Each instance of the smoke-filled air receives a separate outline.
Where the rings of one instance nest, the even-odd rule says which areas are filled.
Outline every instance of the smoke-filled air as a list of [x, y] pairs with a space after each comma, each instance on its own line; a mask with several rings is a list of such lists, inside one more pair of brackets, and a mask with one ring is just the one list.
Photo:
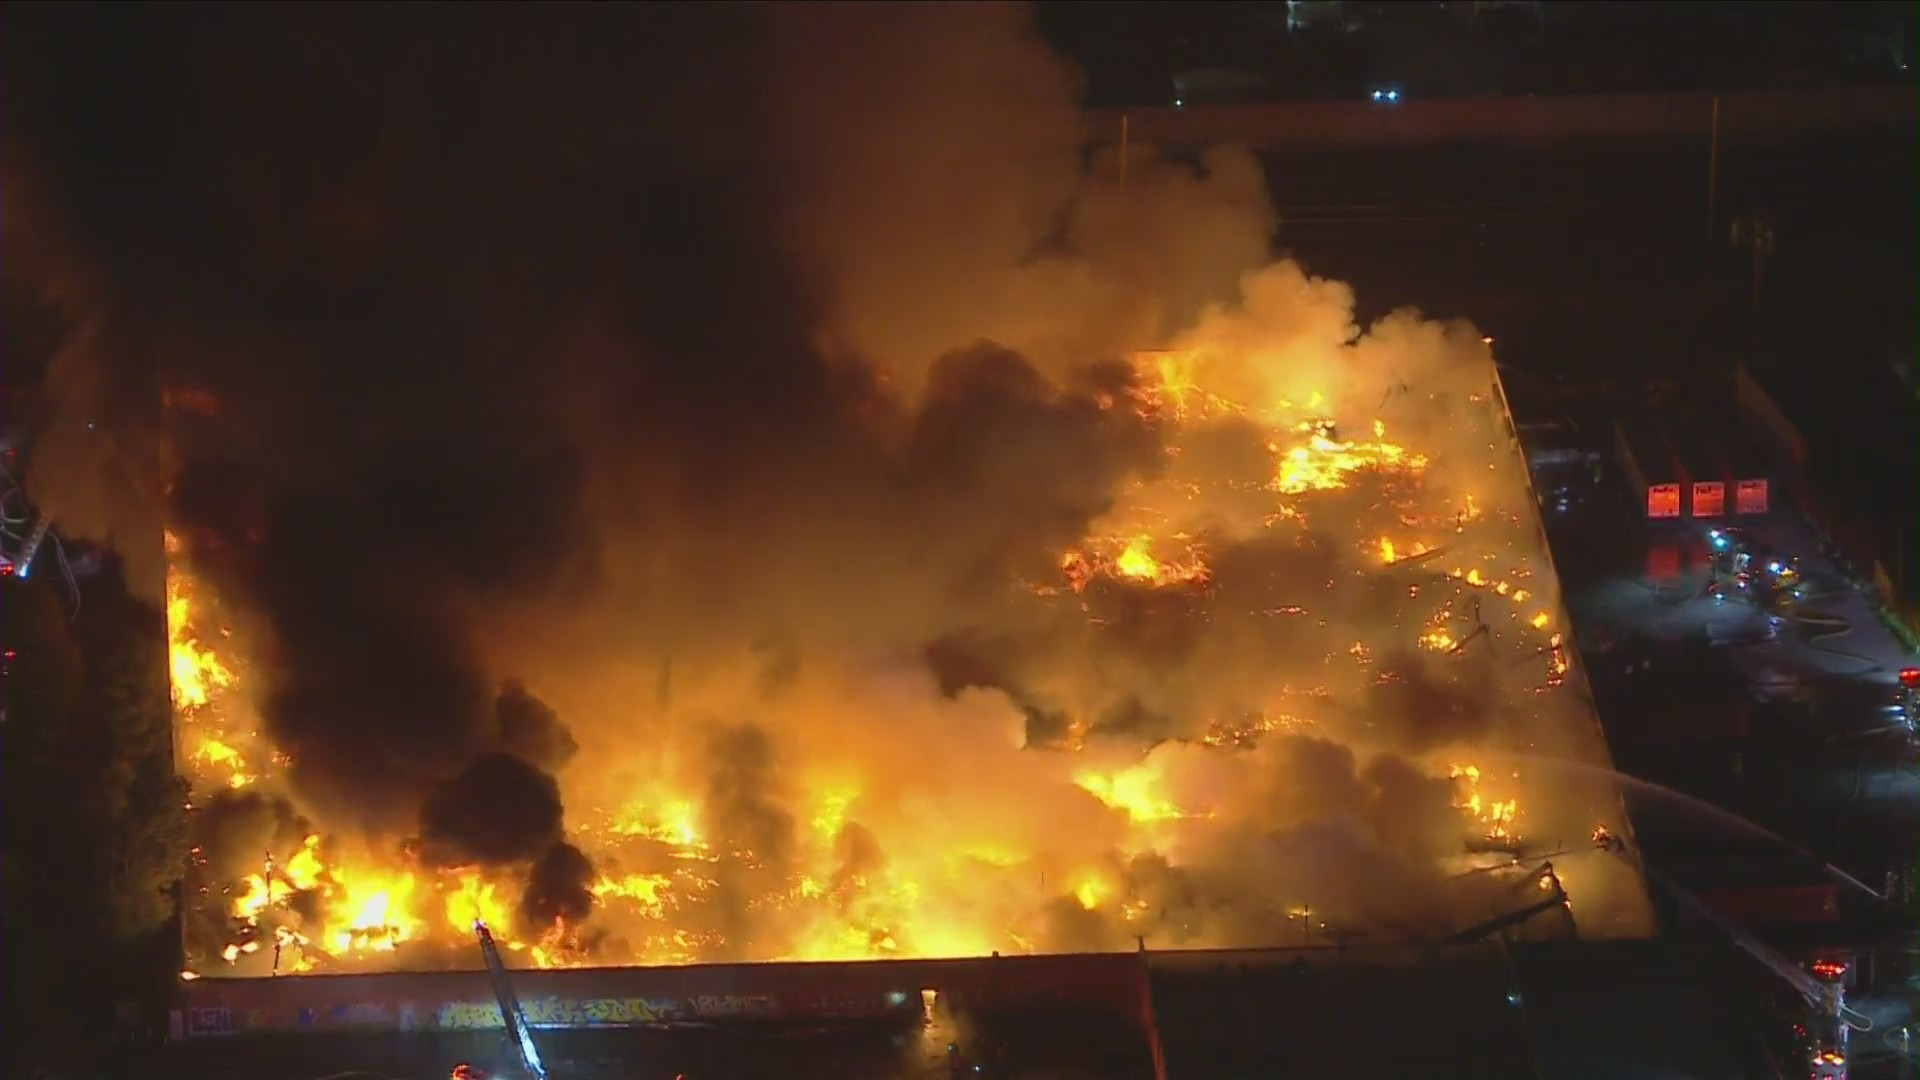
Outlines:
[[[556, 966], [1436, 940], [1540, 896], [1524, 868], [1623, 821], [1483, 335], [1406, 310], [1361, 326], [1350, 287], [1272, 253], [1283, 232], [1253, 155], [1229, 146], [1179, 158], [1088, 128], [1073, 71], [1041, 44], [1023, 9], [969, 4], [463, 10], [398, 33], [353, 10], [275, 9], [155, 16], [167, 62], [102, 76], [146, 126], [124, 145], [17, 124], [5, 133], [9, 274], [34, 273], [71, 328], [49, 380], [58, 408], [36, 459], [32, 495], [68, 530], [123, 548], [131, 584], [166, 604], [181, 771], [191, 782], [188, 964], [204, 976], [473, 965], [473, 920], [488, 920], [517, 964]], [[1616, 859], [1569, 857], [1556, 864], [1582, 935], [1637, 934], [1647, 919], [1639, 880]]]

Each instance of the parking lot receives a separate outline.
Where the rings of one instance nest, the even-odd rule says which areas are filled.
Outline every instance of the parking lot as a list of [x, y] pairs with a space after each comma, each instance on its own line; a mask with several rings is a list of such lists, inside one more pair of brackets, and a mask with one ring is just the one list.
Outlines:
[[[1578, 640], [1619, 770], [1635, 779], [1626, 792], [1644, 852], [1690, 888], [1832, 885], [1841, 905], [1834, 922], [1767, 936], [1789, 954], [1842, 946], [1861, 958], [1853, 1000], [1875, 1029], [1859, 1034], [1853, 1076], [1912, 1075], [1897, 1033], [1914, 1023], [1920, 990], [1913, 981], [1914, 854], [1920, 842], [1920, 771], [1907, 725], [1896, 709], [1900, 669], [1918, 662], [1879, 619], [1871, 592], [1842, 573], [1790, 505], [1728, 531], [1703, 522], [1646, 523], [1639, 502], [1617, 475], [1596, 447], [1585, 457], [1536, 470], [1545, 518]], [[1750, 552], [1745, 588], [1731, 572], [1735, 550]]]

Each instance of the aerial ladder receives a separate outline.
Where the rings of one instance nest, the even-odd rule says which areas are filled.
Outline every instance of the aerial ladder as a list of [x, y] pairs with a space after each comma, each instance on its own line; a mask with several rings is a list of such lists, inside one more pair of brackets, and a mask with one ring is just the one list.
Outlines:
[[1551, 862], [1547, 861], [1524, 876], [1523, 881], [1536, 882], [1546, 895], [1535, 902], [1513, 911], [1500, 914], [1458, 932], [1448, 939], [1448, 944], [1469, 944], [1524, 924], [1538, 915], [1557, 909], [1564, 912], [1570, 933], [1575, 931], [1568, 898]]
[[1681, 906], [1725, 934], [1733, 944], [1791, 986], [1813, 1011], [1808, 1028], [1811, 1037], [1810, 1062], [1812, 1080], [1847, 1080], [1847, 1047], [1853, 1023], [1848, 1017], [1844, 981], [1849, 966], [1843, 961], [1822, 958], [1805, 967], [1783, 956], [1662, 873], [1629, 854], [1624, 843], [1603, 828], [1595, 830], [1594, 845], [1627, 861], [1650, 881], [1667, 891]]
[[20, 553], [13, 561], [15, 574], [23, 580], [28, 577], [38, 550], [49, 533], [52, 523], [51, 515], [42, 514], [40, 518], [22, 546]]
[[[1739, 948], [1789, 984], [1811, 1008], [1811, 1080], [1847, 1080], [1847, 1048], [1852, 1025], [1847, 1018], [1844, 979], [1848, 969], [1847, 963], [1826, 958], [1813, 962], [1809, 969], [1783, 956], [1658, 871], [1640, 862], [1636, 864], [1646, 878], [1669, 892], [1681, 906], [1720, 930]], [[1627, 859], [1623, 845], [1615, 844], [1607, 849]]]
[[549, 1076], [533, 1040], [530, 1026], [510, 982], [507, 971], [490, 931], [483, 921], [475, 920], [474, 928], [503, 1021], [507, 1037], [518, 1057], [520, 1069], [527, 1080], [549, 1080]]
[[[1595, 849], [1610, 852], [1633, 865], [1645, 878], [1671, 894], [1679, 904], [1726, 935], [1740, 949], [1790, 985], [1812, 1010], [1809, 1024], [1811, 1080], [1847, 1080], [1847, 1048], [1853, 1022], [1848, 1019], [1844, 982], [1848, 967], [1845, 962], [1823, 958], [1805, 967], [1784, 957], [1663, 874], [1630, 855], [1624, 843], [1603, 827], [1595, 830], [1592, 840]], [[1510, 929], [1556, 908], [1566, 909], [1567, 896], [1550, 861], [1529, 872], [1520, 880], [1537, 883], [1546, 896], [1517, 910], [1501, 914], [1452, 935], [1450, 944], [1467, 944]], [[1578, 852], [1563, 849], [1552, 854], [1567, 855]]]

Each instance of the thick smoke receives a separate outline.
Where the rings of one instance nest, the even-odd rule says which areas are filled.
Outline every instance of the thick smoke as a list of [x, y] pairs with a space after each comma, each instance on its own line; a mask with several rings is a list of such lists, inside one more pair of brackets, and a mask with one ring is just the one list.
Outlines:
[[1171, 166], [1148, 148], [1133, 150], [1124, 192], [1117, 184], [1118, 160], [1109, 150], [1089, 175], [1080, 155], [1088, 134], [1075, 106], [1079, 76], [1036, 38], [1022, 9], [1007, 5], [919, 5], [870, 11], [851, 8], [780, 11], [774, 23], [771, 77], [778, 86], [768, 138], [798, 203], [784, 230], [803, 266], [826, 275], [831, 303], [820, 326], [822, 341], [880, 362], [912, 386], [945, 351], [981, 337], [1001, 342], [1050, 371], [1085, 358], [1127, 353], [1189, 322], [1203, 304], [1231, 296], [1241, 273], [1267, 263], [1274, 217], [1257, 163], [1237, 148], [1212, 149], [1195, 168]]
[[[76, 405], [119, 456], [160, 462], [137, 407], [114, 408], [116, 397], [157, 375], [188, 408], [175, 408], [166, 506], [186, 558], [251, 625], [258, 711], [302, 804], [330, 826], [376, 835], [419, 831], [440, 856], [491, 861], [529, 859], [560, 836], [557, 785], [539, 770], [564, 762], [572, 741], [549, 710], [516, 687], [494, 703], [495, 676], [469, 629], [476, 609], [557, 587], [589, 553], [549, 538], [580, 533], [586, 516], [576, 454], [522, 389], [532, 343], [500, 320], [472, 317], [512, 293], [512, 283], [461, 270], [458, 249], [480, 243], [486, 193], [471, 185], [448, 190], [460, 211], [429, 211], [422, 169], [456, 168], [451, 132], [402, 164], [381, 143], [418, 118], [379, 114], [367, 98], [330, 119], [305, 75], [257, 68], [226, 36], [292, 32], [273, 18], [227, 29], [187, 16], [159, 20], [154, 55], [127, 77], [147, 81], [154, 112], [125, 119], [168, 132], [192, 144], [143, 163], [139, 214], [91, 179], [113, 157], [78, 152], [64, 141], [87, 101], [63, 102], [27, 117], [29, 162], [67, 204], [58, 208], [89, 270], [76, 316], [82, 329], [52, 372], [55, 416], [35, 464], [36, 496], [69, 527], [116, 542], [69, 493], [95, 491], [123, 465], [69, 452]], [[366, 43], [363, 27], [324, 27], [292, 67], [323, 71], [340, 59], [332, 47]], [[223, 92], [229, 80], [258, 78], [263, 94]], [[388, 164], [414, 179], [393, 185], [375, 177]], [[419, 103], [418, 86], [389, 84], [397, 99]], [[157, 507], [163, 492], [154, 484], [142, 493]], [[412, 81], [390, 65], [380, 78]], [[489, 755], [498, 743], [521, 758]]]
[[793, 814], [785, 808], [792, 794], [783, 781], [772, 742], [761, 728], [748, 724], [716, 729], [708, 744], [709, 774], [705, 806], [708, 827], [724, 849], [752, 853], [752, 859], [726, 861], [718, 881], [721, 926], [730, 954], [747, 959], [766, 946], [755, 934], [750, 908], [755, 899], [779, 888], [792, 869], [795, 842]]
[[512, 863], [533, 858], [560, 840], [562, 809], [558, 784], [531, 764], [507, 754], [489, 752], [478, 755], [457, 774], [428, 788], [419, 810], [419, 826], [426, 853], [434, 861], [447, 865]]
[[[1074, 77], [1013, 6], [971, 4], [474, 10], [429, 21], [307, 9], [144, 15], [137, 31], [99, 11], [22, 19], [9, 46], [44, 56], [6, 71], [7, 191], [24, 175], [38, 196], [7, 230], [26, 229], [41, 282], [81, 327], [53, 375], [67, 402], [122, 401], [156, 382], [168, 390], [168, 485], [147, 481], [197, 574], [233, 609], [265, 735], [286, 755], [292, 798], [324, 830], [417, 840], [428, 864], [512, 864], [528, 875], [520, 913], [530, 925], [592, 913], [586, 815], [689, 802], [713, 889], [672, 913], [704, 955], [774, 956], [851, 947], [768, 897], [800, 895], [853, 922], [895, 926], [858, 949], [981, 950], [1006, 945], [953, 927], [1014, 927], [1030, 947], [1124, 947], [1139, 927], [1114, 915], [1121, 901], [1144, 906], [1155, 942], [1268, 941], [1296, 901], [1378, 929], [1431, 926], [1443, 907], [1436, 860], [1459, 849], [1455, 788], [1422, 758], [1518, 725], [1480, 670], [1425, 653], [1372, 658], [1398, 681], [1334, 680], [1329, 654], [1397, 612], [1408, 582], [1379, 578], [1349, 532], [1375, 493], [1330, 494], [1280, 530], [1262, 416], [1199, 422], [1152, 406], [1141, 349], [1177, 347], [1209, 389], [1249, 402], [1326, 396], [1325, 413], [1348, 425], [1383, 418], [1408, 444], [1437, 448], [1428, 481], [1449, 495], [1483, 482], [1498, 455], [1448, 427], [1486, 387], [1487, 349], [1473, 329], [1399, 312], [1362, 332], [1349, 288], [1270, 257], [1276, 219], [1254, 158], [1227, 147], [1181, 162], [1144, 147], [1086, 155]], [[1103, 577], [1081, 594], [1035, 596], [1090, 533], [1126, 531], [1122, 507], [1151, 512], [1207, 549], [1212, 591], [1162, 590]], [[1174, 802], [1211, 814], [1166, 821], [1149, 852], [1073, 776], [1091, 767], [1153, 769]], [[1277, 716], [1296, 705], [1323, 729], [1227, 754], [1196, 743], [1218, 724]], [[79, 507], [109, 481], [54, 441], [42, 501]], [[681, 873], [650, 833], [603, 861], [609, 872]], [[130, 406], [99, 417], [128, 440], [152, 436]], [[123, 534], [76, 509], [71, 526], [112, 542]]]
[[557, 772], [579, 750], [569, 731], [552, 708], [534, 696], [519, 682], [510, 680], [501, 691], [494, 705], [501, 741], [507, 751], [541, 770]]
[[232, 881], [260, 871], [265, 853], [297, 851], [311, 828], [286, 801], [256, 792], [228, 791], [216, 793], [200, 807], [192, 819], [194, 853], [214, 879]]
[[556, 842], [532, 863], [521, 903], [520, 913], [523, 925], [536, 935], [557, 923], [576, 924], [583, 922], [591, 913], [594, 869], [586, 855], [570, 844]]
[[[0, 263], [0, 289], [6, 290], [10, 319], [15, 312], [64, 326], [47, 364], [35, 431], [36, 465], [30, 480], [36, 508], [61, 522], [64, 534], [100, 538], [119, 555], [129, 589], [144, 600], [161, 601], [166, 561], [157, 535], [163, 511], [160, 455], [151, 452], [160, 416], [160, 390], [150, 371], [106, 361], [118, 348], [97, 307], [102, 284], [29, 166], [30, 156], [15, 142], [0, 143], [0, 237], [6, 256]], [[9, 427], [21, 424], [24, 410], [10, 401]], [[24, 344], [33, 339], [14, 324], [12, 340]], [[9, 362], [26, 369], [27, 356], [16, 355]]]

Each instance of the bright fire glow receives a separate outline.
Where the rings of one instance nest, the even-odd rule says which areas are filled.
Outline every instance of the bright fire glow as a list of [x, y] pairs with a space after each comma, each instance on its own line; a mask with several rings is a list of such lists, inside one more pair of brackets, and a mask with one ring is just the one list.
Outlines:
[[1345, 487], [1351, 474], [1364, 470], [1383, 470], [1401, 468], [1417, 471], [1426, 467], [1427, 459], [1383, 440], [1370, 442], [1343, 442], [1329, 436], [1330, 426], [1304, 421], [1299, 433], [1307, 435], [1305, 440], [1281, 450], [1273, 488], [1283, 494], [1299, 494], [1309, 491]]
[[1476, 765], [1450, 765], [1449, 774], [1456, 784], [1456, 796], [1455, 805], [1484, 826], [1486, 839], [1497, 841], [1516, 840], [1515, 825], [1519, 812], [1518, 798], [1501, 799], [1487, 799], [1482, 795], [1482, 772]]
[[[1209, 384], [1212, 357], [1176, 350], [1141, 357], [1139, 413], [1165, 424], [1176, 467], [1187, 449], [1182, 425], [1251, 424], [1245, 475], [1231, 482], [1176, 473], [1135, 486], [1057, 557], [1057, 577], [1010, 588], [1041, 617], [1091, 628], [1082, 648], [1125, 656], [1130, 648], [1238, 650], [1243, 665], [1285, 667], [1287, 682], [1251, 702], [1181, 686], [1213, 712], [1171, 717], [1157, 700], [1116, 716], [1081, 715], [1056, 702], [1085, 687], [1050, 685], [1014, 710], [1029, 713], [1028, 740], [1043, 720], [1056, 725], [1052, 743], [1020, 759], [972, 758], [932, 739], [910, 749], [951, 790], [1028, 783], [1053, 794], [1028, 805], [947, 807], [943, 790], [869, 768], [783, 774], [778, 811], [759, 811], [773, 841], [748, 843], [715, 804], [735, 793], [648, 766], [689, 750], [650, 742], [640, 762], [589, 759], [576, 767], [596, 784], [586, 799], [566, 791], [568, 837], [594, 862], [586, 925], [524, 926], [525, 867], [443, 867], [426, 864], [405, 836], [369, 841], [342, 823], [320, 822], [234, 879], [201, 883], [229, 931], [189, 956], [190, 970], [257, 975], [471, 962], [471, 926], [485, 921], [515, 964], [686, 963], [720, 959], [832, 959], [1026, 952], [1049, 947], [1047, 910], [1112, 921], [1126, 933], [1104, 944], [1126, 948], [1134, 933], [1180, 933], [1180, 889], [1143, 889], [1129, 860], [1149, 856], [1177, 866], [1190, 835], [1240, 825], [1260, 836], [1259, 803], [1190, 779], [1156, 750], [1143, 759], [1087, 754], [1106, 725], [1249, 769], [1270, 740], [1372, 733], [1361, 704], [1405, 681], [1412, 667], [1473, 686], [1524, 666], [1529, 689], [1558, 687], [1573, 666], [1553, 616], [1552, 585], [1531, 579], [1533, 530], [1521, 529], [1522, 479], [1504, 494], [1476, 461], [1469, 495], [1450, 480], [1455, 446], [1379, 397], [1301, 389], [1257, 398], [1240, 383]], [[246, 653], [210, 612], [218, 609], [170, 537], [167, 621], [181, 766], [198, 801], [237, 788], [293, 798], [285, 756], [258, 730]], [[1437, 756], [1418, 764], [1451, 779], [1465, 840], [1517, 845], [1522, 825], [1546, 829], [1539, 789]], [[1244, 550], [1311, 551], [1322, 534], [1334, 534], [1339, 558], [1301, 558], [1314, 572], [1280, 580], [1234, 568]], [[729, 940], [748, 917], [780, 925], [778, 944]], [[997, 688], [967, 687], [956, 699], [1015, 709]], [[1319, 912], [1329, 898], [1285, 895], [1259, 901]], [[1141, 610], [1153, 612], [1161, 637], [1126, 637]], [[1101, 857], [1076, 848], [1082, 833], [1106, 829]], [[1236, 621], [1238, 635], [1202, 640], [1198, 628]], [[641, 731], [641, 707], [604, 727]], [[1489, 761], [1467, 743], [1431, 751]], [[624, 951], [597, 955], [601, 927]], [[1283, 651], [1258, 637], [1268, 631], [1293, 635]], [[1256, 371], [1280, 379], [1286, 365], [1263, 360]], [[632, 767], [632, 779], [607, 780], [614, 767]]]
[[177, 709], [184, 711], [205, 707], [215, 694], [232, 686], [236, 678], [217, 655], [201, 644], [190, 624], [193, 600], [193, 584], [183, 573], [169, 573], [167, 580], [167, 599], [166, 610], [173, 700]]
[[1157, 558], [1155, 540], [1149, 536], [1134, 536], [1125, 539], [1101, 541], [1090, 551], [1073, 550], [1065, 553], [1060, 560], [1061, 573], [1070, 589], [1075, 592], [1084, 591], [1090, 582], [1101, 576], [1154, 587], [1181, 586], [1203, 589], [1210, 583], [1210, 571], [1202, 551], [1192, 546], [1179, 558]]
[[1180, 808], [1160, 794], [1161, 777], [1147, 765], [1143, 764], [1111, 773], [1084, 771], [1074, 776], [1074, 782], [1111, 808], [1122, 811], [1134, 822], [1166, 821], [1187, 816]]

